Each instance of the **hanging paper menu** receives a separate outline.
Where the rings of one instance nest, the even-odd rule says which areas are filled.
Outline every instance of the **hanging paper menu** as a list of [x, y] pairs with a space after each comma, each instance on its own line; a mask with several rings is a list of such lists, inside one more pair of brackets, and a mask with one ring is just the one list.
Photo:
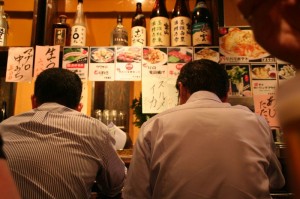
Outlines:
[[90, 49], [89, 68], [89, 80], [92, 81], [114, 81], [115, 79], [115, 48], [113, 47], [91, 47]]
[[60, 46], [58, 45], [54, 46], [36, 46], [35, 55], [34, 75], [34, 77], [37, 77], [40, 73], [46, 69], [51, 68], [58, 68], [59, 66], [59, 60]]
[[31, 81], [32, 79], [33, 65], [33, 61], [34, 51], [33, 47], [10, 47], [8, 53], [7, 67], [6, 74], [6, 82], [22, 82]]
[[157, 48], [147, 47], [143, 49], [142, 72], [142, 103], [143, 113], [158, 113], [163, 111], [170, 107], [174, 107], [172, 91], [173, 92], [175, 91], [171, 88], [175, 86], [174, 85], [173, 79], [168, 77], [168, 67], [167, 63], [168, 59], [167, 52], [167, 48]]
[[115, 80], [120, 81], [140, 81], [141, 79], [141, 72], [142, 52], [142, 47], [117, 47], [116, 50], [116, 61], [115, 76]]
[[74, 72], [83, 80], [87, 80], [88, 74], [88, 62], [89, 48], [87, 47], [64, 47], [63, 52], [63, 56], [62, 63], [63, 61], [62, 67], [66, 69], [70, 70]]

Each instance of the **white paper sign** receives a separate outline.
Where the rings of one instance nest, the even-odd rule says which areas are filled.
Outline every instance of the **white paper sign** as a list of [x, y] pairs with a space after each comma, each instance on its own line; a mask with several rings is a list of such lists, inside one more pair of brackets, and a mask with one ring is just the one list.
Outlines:
[[115, 79], [115, 48], [113, 47], [92, 47], [90, 48], [89, 69], [89, 80], [92, 81], [114, 81]]
[[87, 106], [88, 108], [88, 82], [86, 81], [82, 81], [82, 94], [80, 103], [82, 103], [83, 107], [81, 111], [82, 113], [87, 114], [88, 110]]
[[40, 73], [46, 69], [51, 68], [58, 68], [59, 66], [59, 60], [60, 46], [58, 45], [54, 46], [36, 46], [35, 55], [34, 73], [34, 77], [37, 77]]
[[6, 76], [6, 82], [27, 82], [32, 80], [33, 65], [33, 61], [34, 51], [33, 47], [10, 47], [8, 53], [7, 67]]
[[115, 80], [122, 81], [140, 81], [141, 79], [141, 68], [142, 52], [142, 48], [140, 47], [120, 47], [122, 48], [117, 48], [116, 53], [116, 63]]
[[88, 74], [88, 62], [89, 48], [87, 47], [64, 47], [62, 65], [63, 68], [70, 70], [78, 74], [79, 77], [83, 80], [87, 80]]

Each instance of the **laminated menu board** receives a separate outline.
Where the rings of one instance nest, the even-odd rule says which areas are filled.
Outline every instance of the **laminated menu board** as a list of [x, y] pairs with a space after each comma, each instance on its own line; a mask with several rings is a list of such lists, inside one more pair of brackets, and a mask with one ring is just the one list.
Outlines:
[[194, 60], [206, 59], [214, 61], [218, 63], [220, 61], [220, 57], [219, 48], [218, 46], [213, 46], [209, 47], [194, 47]]
[[219, 27], [219, 41], [220, 63], [230, 63], [263, 62], [275, 62], [275, 57], [271, 55], [256, 42], [254, 37], [253, 32], [249, 27]]
[[96, 47], [90, 47], [89, 68], [89, 80], [92, 81], [114, 81], [115, 79], [115, 48], [113, 47], [98, 47], [94, 46]]
[[87, 80], [88, 76], [88, 61], [89, 51], [89, 47], [64, 47], [63, 50], [63, 56], [62, 63], [63, 61], [62, 67], [66, 69], [70, 70], [74, 72], [83, 80]]
[[141, 73], [142, 53], [142, 47], [116, 47], [116, 59], [115, 64], [116, 62], [115, 71], [115, 80], [118, 81], [140, 81], [141, 79]]

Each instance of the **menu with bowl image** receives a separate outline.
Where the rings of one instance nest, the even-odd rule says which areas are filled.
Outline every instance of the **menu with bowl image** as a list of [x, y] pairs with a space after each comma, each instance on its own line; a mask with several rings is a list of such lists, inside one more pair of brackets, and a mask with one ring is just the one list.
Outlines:
[[115, 48], [113, 47], [98, 47], [94, 46], [96, 47], [90, 47], [89, 68], [89, 80], [92, 81], [114, 81], [115, 79]]

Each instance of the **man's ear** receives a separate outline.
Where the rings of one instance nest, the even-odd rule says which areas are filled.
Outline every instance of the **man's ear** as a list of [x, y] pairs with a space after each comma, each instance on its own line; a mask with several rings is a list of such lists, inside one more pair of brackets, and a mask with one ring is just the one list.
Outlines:
[[179, 103], [180, 105], [186, 103], [187, 99], [188, 100], [190, 96], [190, 94], [187, 88], [180, 82], [178, 82], [179, 92]]
[[38, 107], [36, 98], [33, 94], [31, 97], [32, 110], [33, 109]]
[[81, 103], [79, 103], [75, 109], [76, 110], [79, 112], [81, 112], [82, 108], [83, 108], [83, 104]]

